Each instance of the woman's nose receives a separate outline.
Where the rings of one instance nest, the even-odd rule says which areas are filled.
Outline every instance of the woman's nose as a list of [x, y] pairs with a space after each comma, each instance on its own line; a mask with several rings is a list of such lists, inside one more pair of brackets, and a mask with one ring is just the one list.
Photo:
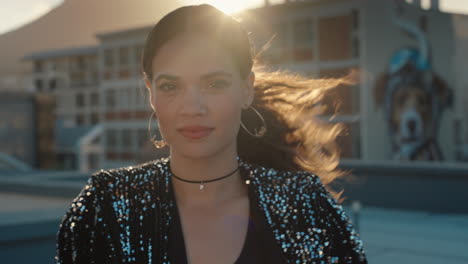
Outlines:
[[182, 101], [182, 109], [181, 113], [187, 115], [200, 115], [205, 113], [206, 109], [203, 96], [200, 91], [196, 86], [192, 86], [187, 88]]

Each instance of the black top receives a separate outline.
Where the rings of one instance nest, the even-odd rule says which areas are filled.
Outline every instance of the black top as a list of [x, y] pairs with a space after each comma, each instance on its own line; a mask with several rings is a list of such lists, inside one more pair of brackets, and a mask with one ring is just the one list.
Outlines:
[[[180, 231], [180, 224], [174, 225], [175, 200], [170, 194], [171, 175], [168, 157], [139, 165], [97, 172], [92, 175], [77, 197], [73, 201], [62, 219], [57, 237], [57, 254], [55, 259], [57, 264], [100, 263], [134, 263], [173, 264], [169, 256], [171, 247], [172, 258], [181, 257], [183, 261], [177, 263], [185, 263], [186, 259]], [[251, 213], [251, 223], [241, 258], [238, 263], [320, 263], [367, 264], [363, 243], [344, 210], [322, 184], [319, 176], [306, 171], [286, 171], [256, 165], [238, 157], [243, 180], [249, 180], [249, 204], [253, 205]], [[174, 227], [179, 228], [179, 236], [175, 231], [175, 239], [170, 240]], [[263, 259], [258, 262], [254, 257]]]
[[[234, 264], [257, 264], [261, 263], [276, 264], [286, 264], [281, 254], [279, 245], [276, 246], [272, 231], [269, 230], [266, 222], [262, 220], [261, 213], [249, 190], [249, 211], [248, 230], [240, 255]], [[173, 264], [188, 264], [185, 245], [177, 204], [174, 214], [174, 220], [171, 231], [169, 233], [170, 240], [169, 245], [169, 258]]]

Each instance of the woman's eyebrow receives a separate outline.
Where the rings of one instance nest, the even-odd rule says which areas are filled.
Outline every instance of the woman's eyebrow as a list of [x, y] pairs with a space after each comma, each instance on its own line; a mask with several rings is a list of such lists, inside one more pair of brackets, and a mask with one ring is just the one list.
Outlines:
[[175, 81], [181, 78], [179, 77], [174, 75], [166, 74], [160, 74], [156, 76], [153, 82], [156, 82], [160, 80], [161, 79], [166, 79], [170, 80]]
[[[224, 71], [216, 71], [214, 72], [208, 73], [201, 76], [200, 79], [208, 79], [217, 76], [222, 75], [220, 76], [232, 77], [232, 74]], [[179, 80], [181, 78], [178, 76], [167, 74], [160, 74], [155, 77], [154, 82], [156, 82], [160, 80], [161, 79], [165, 79], [173, 81]]]
[[221, 75], [229, 77], [232, 77], [232, 74], [224, 71], [216, 71], [214, 72], [208, 73], [201, 76], [200, 79], [208, 79], [216, 76]]

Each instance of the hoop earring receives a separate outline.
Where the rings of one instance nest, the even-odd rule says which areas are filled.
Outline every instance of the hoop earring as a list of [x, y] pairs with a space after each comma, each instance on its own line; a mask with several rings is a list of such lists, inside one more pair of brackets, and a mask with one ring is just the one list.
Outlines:
[[261, 114], [252, 106], [250, 106], [246, 109], [250, 108], [258, 115], [261, 120], [263, 124], [262, 125], [258, 131], [256, 130], [258, 129], [254, 128], [254, 133], [252, 133], [246, 129], [246, 128], [242, 122], [242, 120], [240, 121], [241, 125], [246, 132], [252, 136], [258, 138], [263, 137], [267, 131], [267, 126], [265, 121]]
[[153, 144], [155, 147], [159, 149], [164, 147], [168, 145], [167, 144], [164, 140], [165, 139], [159, 140], [157, 140], [157, 136], [156, 135], [152, 136], [151, 133], [151, 120], [152, 120], [155, 113], [153, 110], [153, 113], [151, 115], [149, 120], [148, 131], [150, 135], [150, 140]]

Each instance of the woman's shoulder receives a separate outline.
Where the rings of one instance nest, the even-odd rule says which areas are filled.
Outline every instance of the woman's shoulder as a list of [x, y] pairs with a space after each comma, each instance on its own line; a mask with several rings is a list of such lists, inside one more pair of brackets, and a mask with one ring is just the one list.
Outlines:
[[[353, 226], [342, 206], [327, 189], [320, 176], [312, 172], [304, 170], [293, 171], [262, 167], [258, 167], [258, 172], [260, 184], [263, 192], [262, 197], [268, 197], [261, 202], [266, 203], [272, 220], [275, 225], [279, 223], [278, 231], [281, 232], [281, 224], [285, 222], [289, 223], [298, 228], [306, 227], [306, 229], [297, 231], [325, 242], [323, 246], [327, 249], [316, 252], [328, 252], [325, 256], [329, 256], [340, 260], [344, 263], [350, 259], [356, 260], [351, 263], [366, 263], [363, 243]], [[308, 240], [303, 243], [309, 248], [316, 248], [312, 240]], [[284, 240], [284, 244], [290, 243], [285, 234]]]
[[300, 190], [304, 190], [312, 188], [315, 189], [323, 186], [320, 176], [313, 172], [308, 171], [304, 170], [289, 170], [250, 164], [249, 166], [251, 177], [255, 177], [258, 178], [261, 184], [264, 185], [282, 186], [289, 189]]
[[135, 210], [144, 210], [150, 201], [154, 202], [158, 199], [145, 199], [148, 193], [157, 193], [156, 188], [158, 182], [166, 160], [160, 159], [135, 165], [111, 169], [102, 169], [91, 174], [86, 184], [72, 202], [62, 218], [57, 236], [57, 254], [56, 259], [58, 263], [90, 263], [91, 258], [100, 263], [107, 262], [109, 243], [114, 239], [119, 239], [111, 235], [121, 231], [115, 231], [122, 225], [132, 223], [132, 215], [143, 217], [143, 213], [134, 214]]
[[112, 188], [121, 187], [119, 188], [128, 187], [140, 187], [148, 185], [155, 185], [161, 180], [162, 176], [167, 170], [168, 158], [161, 158], [133, 165], [132, 165], [108, 169], [102, 169], [91, 174], [89, 182], [99, 185], [96, 187], [108, 187]]
[[70, 205], [63, 222], [78, 223], [77, 219], [93, 218], [99, 213], [101, 209], [108, 209], [117, 203], [121, 205], [131, 204], [133, 199], [137, 199], [147, 192], [157, 195], [159, 183], [167, 161], [168, 160], [162, 158], [155, 160], [135, 165], [109, 169], [102, 169], [91, 174], [88, 178], [87, 183], [83, 186], [78, 194], [73, 200]]

